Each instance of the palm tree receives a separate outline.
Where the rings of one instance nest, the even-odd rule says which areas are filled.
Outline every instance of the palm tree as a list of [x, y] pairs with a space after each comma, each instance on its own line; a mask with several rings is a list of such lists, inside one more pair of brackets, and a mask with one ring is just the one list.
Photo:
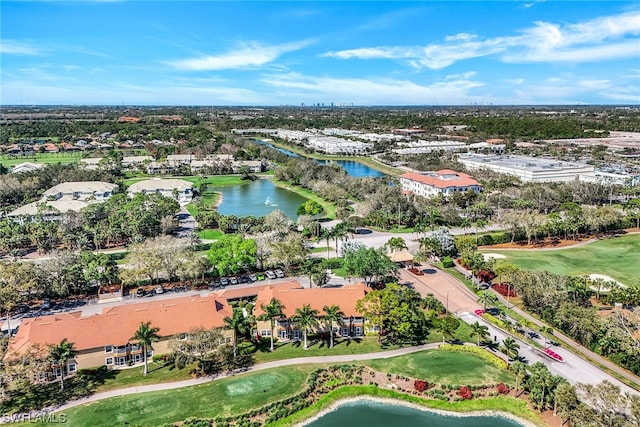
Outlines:
[[405, 240], [401, 237], [393, 237], [388, 240], [387, 244], [386, 244], [390, 252], [395, 252], [403, 249], [407, 249], [407, 246]]
[[327, 247], [327, 259], [331, 258], [330, 257], [330, 241], [333, 236], [333, 230], [331, 229], [326, 228], [322, 228], [321, 233], [320, 231], [319, 239], [325, 239]]
[[297, 326], [303, 330], [304, 345], [304, 349], [307, 349], [307, 333], [309, 328], [319, 325], [318, 318], [319, 311], [315, 309], [312, 309], [309, 304], [304, 304], [302, 308], [297, 308], [295, 314], [292, 318], [292, 320]]
[[332, 348], [334, 344], [333, 335], [333, 324], [341, 325], [345, 324], [343, 319], [345, 315], [344, 312], [341, 311], [339, 306], [334, 304], [330, 306], [323, 306], [324, 316], [324, 320], [329, 322], [330, 348]]
[[274, 338], [273, 338], [276, 320], [284, 317], [283, 311], [285, 307], [278, 299], [272, 298], [268, 305], [261, 304], [261, 308], [263, 312], [258, 318], [258, 320], [270, 322], [271, 333], [270, 338], [271, 342], [270, 347], [270, 351], [273, 352], [274, 350]]
[[479, 296], [478, 297], [478, 302], [483, 304], [484, 309], [486, 310], [487, 306], [494, 306], [498, 301], [497, 296], [493, 293], [490, 291], [486, 290], [482, 292], [481, 292]]
[[489, 329], [487, 326], [480, 324], [477, 320], [476, 322], [470, 325], [472, 329], [471, 336], [477, 336], [477, 345], [480, 346], [480, 341], [481, 337], [483, 339], [489, 336]]
[[233, 331], [233, 353], [234, 359], [237, 355], [237, 340], [238, 334], [243, 335], [247, 332], [247, 319], [243, 315], [242, 310], [234, 310], [232, 317], [225, 317], [224, 320], [226, 327]]
[[158, 333], [160, 328], [156, 327], [152, 327], [150, 321], [148, 322], [141, 322], [138, 329], [135, 333], [131, 339], [133, 340], [137, 340], [142, 347], [144, 366], [143, 376], [148, 374], [148, 369], [147, 350], [149, 349], [153, 350], [152, 344], [160, 339]]
[[504, 339], [502, 343], [502, 347], [501, 349], [508, 357], [512, 359], [516, 359], [518, 356], [518, 349], [520, 348], [516, 341], [512, 338], [508, 337], [508, 338]]
[[74, 343], [68, 341], [65, 337], [58, 345], [54, 345], [50, 347], [50, 354], [53, 360], [54, 364], [58, 365], [60, 372], [60, 390], [64, 390], [64, 380], [66, 363], [68, 359], [72, 359], [77, 355], [77, 351], [74, 347]]
[[516, 380], [515, 385], [515, 391], [517, 395], [518, 388], [522, 380], [526, 377], [527, 373], [527, 367], [525, 363], [519, 361], [515, 361], [510, 365], [509, 369], [514, 375]]

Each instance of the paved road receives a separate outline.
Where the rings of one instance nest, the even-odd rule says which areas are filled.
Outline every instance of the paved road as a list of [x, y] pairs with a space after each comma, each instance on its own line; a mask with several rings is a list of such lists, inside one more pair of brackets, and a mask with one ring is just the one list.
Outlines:
[[587, 383], [596, 384], [607, 380], [619, 386], [623, 392], [628, 392], [638, 394], [638, 392], [574, 353], [557, 348], [553, 349], [565, 359], [564, 363], [554, 361], [545, 356], [517, 337], [503, 331], [474, 314], [474, 310], [481, 308], [476, 300], [476, 296], [466, 286], [450, 275], [436, 268], [430, 268], [429, 273], [422, 276], [417, 276], [410, 273], [406, 270], [401, 270], [401, 280], [408, 282], [412, 282], [415, 289], [423, 296], [430, 293], [446, 304], [448, 303], [449, 310], [456, 314], [460, 319], [470, 324], [476, 321], [487, 326], [491, 336], [499, 342], [508, 336], [514, 338], [520, 346], [520, 354], [530, 363], [541, 362], [548, 366], [552, 373], [564, 377], [571, 383]]

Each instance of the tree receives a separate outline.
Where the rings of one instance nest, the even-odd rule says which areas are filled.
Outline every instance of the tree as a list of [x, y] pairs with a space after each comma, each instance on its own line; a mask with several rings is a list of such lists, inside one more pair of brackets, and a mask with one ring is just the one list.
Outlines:
[[377, 249], [361, 246], [356, 249], [348, 248], [345, 252], [343, 266], [348, 276], [363, 277], [366, 284], [370, 286], [374, 282], [389, 276], [395, 275], [398, 268], [396, 264], [388, 258], [384, 252], [384, 248]]
[[249, 327], [247, 320], [244, 316], [242, 310], [235, 309], [233, 312], [232, 318], [228, 316], [224, 318], [225, 325], [228, 329], [232, 330], [233, 334], [233, 353], [234, 359], [237, 355], [237, 341], [238, 334], [242, 335], [246, 334]]
[[386, 246], [388, 247], [389, 251], [390, 252], [394, 252], [399, 251], [404, 249], [408, 249], [405, 241], [402, 237], [392, 237], [387, 241]]
[[483, 218], [479, 218], [474, 221], [473, 225], [475, 226], [475, 231], [476, 245], [478, 245], [478, 240], [479, 232], [484, 230], [488, 227], [489, 223], [490, 222]]
[[498, 298], [497, 297], [492, 291], [486, 290], [482, 292], [481, 292], [478, 297], [478, 302], [482, 304], [483, 304], [484, 309], [486, 310], [487, 306], [493, 306], [498, 302]]
[[143, 375], [147, 376], [148, 372], [148, 368], [147, 353], [149, 349], [153, 350], [153, 343], [159, 341], [159, 334], [158, 336], [159, 328], [157, 327], [152, 327], [150, 322], [142, 322], [137, 330], [131, 339], [139, 342], [139, 344], [142, 348], [143, 355], [144, 367]]
[[369, 320], [372, 325], [378, 326], [380, 330], [377, 342], [381, 342], [383, 337], [389, 342], [412, 343], [421, 342], [427, 334], [427, 319], [421, 307], [422, 300], [419, 294], [412, 288], [392, 283], [386, 285], [384, 289], [371, 291], [356, 303], [356, 310]]
[[476, 322], [470, 325], [472, 329], [471, 336], [477, 336], [477, 345], [480, 346], [480, 339], [488, 338], [489, 334], [489, 328], [485, 325], [480, 324], [477, 320]]
[[255, 266], [257, 249], [256, 241], [252, 239], [245, 239], [239, 235], [224, 235], [210, 246], [208, 257], [217, 270], [220, 276], [231, 274], [236, 274], [252, 266]]
[[273, 243], [271, 246], [271, 252], [270, 259], [273, 264], [282, 264], [287, 272], [290, 270], [291, 266], [301, 263], [304, 261], [307, 255], [308, 251], [305, 241], [301, 234], [297, 233], [291, 233], [285, 237], [282, 241]]
[[531, 401], [537, 409], [544, 410], [547, 406], [548, 394], [554, 383], [553, 375], [550, 373], [546, 365], [540, 362], [537, 362], [529, 367], [530, 375], [528, 379], [527, 378], [526, 386], [528, 390]]
[[303, 349], [307, 350], [307, 338], [308, 330], [313, 327], [319, 325], [318, 318], [319, 311], [314, 308], [313, 310], [309, 304], [304, 304], [302, 308], [297, 308], [295, 314], [292, 318], [293, 323], [303, 330], [304, 345]]
[[77, 353], [73, 343], [64, 338], [58, 345], [51, 346], [50, 350], [50, 354], [54, 364], [58, 365], [60, 372], [60, 390], [64, 390], [64, 379], [66, 368], [66, 361], [75, 357]]
[[[226, 346], [224, 337], [220, 328], [207, 329], [199, 328], [190, 331], [186, 334], [182, 336], [173, 338], [168, 345], [173, 351], [175, 367], [182, 368], [190, 363], [197, 362], [197, 368], [201, 374], [209, 374], [218, 372], [225, 363], [233, 356], [233, 352]], [[226, 357], [228, 353], [231, 357]]]
[[343, 311], [341, 311], [339, 306], [334, 304], [335, 305], [327, 306], [323, 306], [324, 315], [323, 317], [325, 321], [329, 322], [330, 348], [332, 348], [334, 344], [333, 329], [333, 325], [334, 323], [340, 326], [344, 324], [344, 317], [345, 315]]
[[436, 329], [442, 333], [443, 337], [443, 342], [445, 341], [445, 337], [453, 338], [455, 332], [458, 328], [460, 324], [460, 320], [450, 315], [446, 315], [440, 317], [433, 321], [433, 325]]
[[509, 337], [503, 340], [501, 349], [503, 353], [505, 353], [508, 357], [512, 359], [516, 359], [518, 356], [518, 349], [520, 348], [516, 341], [513, 338]]
[[10, 335], [12, 331], [10, 323], [11, 317], [11, 311], [19, 304], [29, 298], [38, 285], [38, 276], [36, 268], [33, 263], [10, 262], [0, 262], [0, 305], [7, 311], [7, 322]]
[[272, 298], [268, 305], [261, 304], [261, 308], [263, 312], [257, 319], [263, 321], [270, 321], [270, 340], [271, 342], [270, 347], [270, 351], [273, 352], [274, 350], [274, 334], [275, 324], [276, 320], [280, 319], [284, 317], [284, 306], [277, 298]]
[[323, 207], [317, 202], [313, 200], [309, 200], [299, 206], [297, 210], [297, 215], [309, 215], [316, 216], [324, 211]]
[[527, 375], [527, 365], [520, 361], [515, 361], [509, 365], [509, 369], [515, 377], [515, 385], [514, 389], [517, 395], [518, 388], [522, 381]]

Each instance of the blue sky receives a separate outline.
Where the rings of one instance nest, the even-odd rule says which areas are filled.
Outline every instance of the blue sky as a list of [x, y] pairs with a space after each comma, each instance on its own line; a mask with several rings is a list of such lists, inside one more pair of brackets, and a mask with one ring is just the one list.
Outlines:
[[3, 105], [20, 104], [123, 105], [280, 105], [442, 105], [495, 104], [640, 104], [640, 3], [620, 1], [443, 1], [427, 2], [259, 1], [14, 1], [1, 0], [0, 101]]

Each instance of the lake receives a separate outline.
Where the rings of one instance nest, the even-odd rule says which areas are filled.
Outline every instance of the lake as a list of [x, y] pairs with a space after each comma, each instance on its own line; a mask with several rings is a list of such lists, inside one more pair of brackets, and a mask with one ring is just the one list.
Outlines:
[[441, 427], [521, 427], [525, 425], [509, 419], [496, 416], [469, 416], [443, 415], [438, 413], [412, 408], [407, 406], [391, 404], [368, 400], [360, 400], [344, 403], [334, 410], [307, 424], [310, 427], [328, 427], [339, 426], [360, 427], [386, 427], [391, 426], [414, 427], [434, 426]]
[[[387, 176], [383, 173], [359, 162], [348, 160], [316, 160], [315, 161], [320, 164], [325, 165], [333, 162], [341, 166], [350, 176], [357, 177], [382, 177]], [[256, 139], [255, 141], [260, 144], [268, 146], [280, 152], [292, 157], [299, 157], [299, 155], [288, 150], [277, 147], [262, 139]]]
[[260, 216], [264, 216], [276, 209], [280, 209], [289, 217], [293, 219], [297, 218], [296, 211], [301, 204], [307, 201], [307, 199], [293, 192], [277, 187], [269, 179], [259, 179], [246, 184], [223, 187], [210, 187], [211, 190], [222, 193], [223, 198], [222, 202], [217, 208], [219, 213], [226, 215], [247, 216], [252, 215], [256, 217]]

